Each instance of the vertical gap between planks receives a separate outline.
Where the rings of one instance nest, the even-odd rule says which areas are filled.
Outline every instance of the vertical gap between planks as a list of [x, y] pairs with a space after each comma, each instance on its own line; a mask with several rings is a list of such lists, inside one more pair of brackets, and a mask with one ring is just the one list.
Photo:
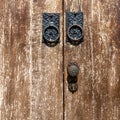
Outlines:
[[31, 101], [32, 89], [32, 16], [33, 8], [32, 3], [33, 5], [33, 0], [30, 0], [30, 25], [29, 38], [30, 52], [30, 67], [29, 71], [30, 77], [30, 90], [29, 88], [30, 92], [30, 120], [31, 120], [31, 115], [32, 109], [31, 111], [32, 108], [31, 103], [32, 99]]
[[94, 81], [95, 83], [94, 78], [94, 54], [93, 56], [94, 51], [93, 48], [94, 50], [93, 46], [94, 48], [93, 43], [93, 36], [92, 32], [93, 34], [92, 30], [93, 16], [93, 0], [91, 0], [91, 17], [90, 15], [91, 18], [90, 23], [91, 21], [90, 32], [90, 38], [91, 42], [90, 40], [91, 45], [90, 43], [91, 49], [91, 55], [92, 69], [91, 67], [92, 73], [92, 77], [91, 75], [92, 79], [92, 114], [93, 120], [95, 120], [95, 105], [94, 107], [95, 103], [95, 99], [94, 86]]
[[64, 72], [65, 74], [64, 69], [64, 26], [65, 28], [64, 23], [64, 0], [62, 0], [62, 36], [63, 34], [62, 39], [62, 60], [63, 64], [62, 62], [62, 67], [63, 81], [63, 120], [65, 120], [65, 87], [64, 82], [65, 80], [64, 79], [65, 77]]

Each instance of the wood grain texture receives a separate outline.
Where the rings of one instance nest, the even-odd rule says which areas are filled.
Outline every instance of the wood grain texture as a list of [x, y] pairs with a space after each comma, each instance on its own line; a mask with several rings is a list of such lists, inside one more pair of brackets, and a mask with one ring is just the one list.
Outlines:
[[29, 25], [30, 21], [29, 12], [30, 7], [29, 6], [29, 2], [26, 0], [18, 0], [20, 1], [10, 0], [12, 1], [7, 0], [3, 1], [1, 0], [0, 3], [0, 18], [1, 16], [0, 23], [0, 29], [1, 45], [0, 50], [1, 54], [0, 55], [1, 59], [0, 70], [0, 88], [1, 92], [0, 109], [1, 114], [0, 119], [3, 120], [27, 120], [29, 116], [30, 112], [30, 105], [29, 86], [29, 68], [30, 64], [29, 60], [29, 52], [30, 54], [29, 47]]
[[[120, 0], [89, 0], [64, 0], [64, 13], [67, 11], [84, 11], [84, 34], [85, 32], [84, 42], [80, 45], [75, 47], [65, 41], [66, 36], [64, 36], [64, 65], [65, 70], [64, 89], [64, 104], [63, 101], [63, 77], [62, 73], [63, 59], [62, 49], [63, 45], [62, 38], [62, 29], [63, 25], [62, 20], [62, 0], [18, 0], [20, 1], [12, 0], [0, 0], [0, 120], [62, 120], [64, 116], [65, 120], [120, 120], [120, 47]], [[54, 12], [60, 13], [61, 17], [60, 22], [60, 44], [54, 47], [49, 47], [41, 43], [42, 39], [42, 12], [56, 13]], [[80, 68], [80, 71], [78, 79], [78, 91], [73, 94], [68, 91], [67, 74], [67, 64], [72, 61], [77, 62]]]
[[[0, 57], [1, 61], [0, 62], [0, 120], [55, 120], [53, 119], [62, 120], [63, 118], [63, 97], [62, 65], [62, 40], [58, 45], [54, 47], [49, 47], [42, 43], [42, 12], [48, 12], [50, 13], [55, 12], [62, 14], [62, 4], [61, 0], [16, 0], [3, 0], [5, 1], [0, 0]], [[63, 26], [60, 19], [61, 28]], [[60, 39], [62, 37], [62, 33], [61, 35]]]
[[[32, 32], [31, 39], [31, 52], [32, 50], [31, 58], [32, 66], [31, 71], [32, 71], [30, 88], [31, 92], [30, 91], [31, 101], [31, 108], [30, 112], [31, 120], [62, 120], [63, 118], [63, 90], [62, 71], [62, 33], [60, 32], [61, 34], [60, 39], [60, 43], [56, 45], [58, 46], [52, 47], [48, 47], [46, 44], [42, 43], [42, 13], [46, 12], [51, 13], [60, 13], [61, 16], [62, 10], [62, 1], [60, 0], [33, 0], [35, 1], [31, 2], [31, 8], [30, 6], [31, 12], [31, 25], [32, 29], [31, 34]], [[62, 31], [62, 22], [60, 18], [60, 31]]]
[[[65, 68], [65, 83], [64, 81], [65, 87], [64, 93], [65, 109], [65, 120], [119, 120], [120, 118], [120, 61], [120, 6], [120, 0], [91, 0], [90, 1], [86, 0], [64, 0], [64, 5], [65, 7], [64, 12], [69, 11], [82, 11], [84, 14], [84, 41], [81, 45], [77, 46], [70, 45], [70, 44], [65, 42], [66, 38], [64, 41], [65, 46], [64, 50], [65, 58], [64, 56]], [[72, 61], [77, 62], [80, 68], [80, 72], [78, 78], [78, 90], [75, 94], [70, 93], [68, 89], [67, 76], [67, 64]]]

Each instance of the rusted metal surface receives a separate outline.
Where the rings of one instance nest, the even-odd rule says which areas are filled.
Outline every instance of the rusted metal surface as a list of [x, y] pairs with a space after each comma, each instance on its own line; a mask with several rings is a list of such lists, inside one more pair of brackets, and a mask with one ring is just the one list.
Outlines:
[[[65, 60], [64, 58], [65, 64], [65, 91], [64, 95], [65, 101], [65, 120], [119, 120], [120, 118], [120, 62], [120, 8], [120, 0], [89, 0], [91, 1], [85, 0], [74, 0], [70, 1], [68, 0], [64, 0], [65, 7], [64, 12], [69, 11], [82, 11], [84, 14], [84, 42], [78, 46], [74, 46], [68, 43], [66, 45], [66, 36], [64, 40], [65, 48], [64, 50], [65, 54]], [[73, 94], [69, 92], [67, 85], [68, 85], [67, 80], [67, 66], [70, 61], [74, 61], [79, 64], [80, 70], [78, 81], [78, 91]]]

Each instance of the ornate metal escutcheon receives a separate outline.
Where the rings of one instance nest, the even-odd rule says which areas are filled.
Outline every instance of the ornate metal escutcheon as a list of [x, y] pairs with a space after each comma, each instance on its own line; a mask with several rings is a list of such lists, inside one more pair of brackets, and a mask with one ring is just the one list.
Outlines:
[[66, 38], [68, 43], [69, 42], [74, 45], [77, 45], [81, 43], [82, 41], [83, 43], [83, 36], [84, 38], [83, 29], [83, 13], [81, 12], [67, 12], [66, 15], [66, 35], [67, 33]]
[[73, 93], [77, 91], [78, 87], [77, 81], [77, 77], [79, 73], [79, 68], [77, 64], [73, 62], [69, 64], [67, 69], [68, 75], [67, 79], [68, 83], [68, 87], [69, 91], [71, 91]]
[[60, 34], [59, 31], [59, 20], [60, 16], [59, 13], [43, 13], [43, 18], [42, 23], [43, 27], [42, 25], [43, 33], [43, 37], [42, 42], [47, 44], [48, 46], [52, 46], [56, 45], [59, 41]]

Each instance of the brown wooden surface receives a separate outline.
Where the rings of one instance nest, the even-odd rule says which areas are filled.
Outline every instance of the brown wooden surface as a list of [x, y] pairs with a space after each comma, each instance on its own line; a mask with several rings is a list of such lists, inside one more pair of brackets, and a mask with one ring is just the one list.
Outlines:
[[[42, 1], [38, 0], [0, 0], [0, 60], [0, 116], [0, 120], [55, 120], [55, 119], [59, 120], [63, 120], [63, 92], [62, 83], [63, 85], [62, 78], [62, 42], [58, 45], [52, 48], [48, 47], [44, 44], [41, 44], [42, 38], [42, 13], [45, 12], [53, 13], [54, 12], [62, 13], [62, 4], [61, 0], [46, 0]], [[61, 37], [62, 39], [62, 32]], [[62, 28], [62, 23], [61, 26]]]
[[[120, 8], [120, 1], [118, 0], [64, 0], [64, 12], [69, 11], [82, 11], [84, 14], [84, 41], [81, 45], [77, 46], [73, 46], [65, 42], [66, 36], [64, 38], [64, 52], [65, 72], [65, 78], [64, 82], [65, 86], [64, 94], [65, 108], [64, 107], [65, 113], [65, 120], [120, 120]], [[67, 74], [67, 64], [72, 61], [77, 62], [80, 68], [80, 72], [78, 77], [78, 91], [73, 94], [68, 91]], [[66, 21], [66, 19], [63, 20]], [[65, 35], [65, 30], [64, 33]]]
[[[71, 120], [120, 120], [120, 8], [120, 0], [64, 0], [64, 5], [63, 7], [62, 0], [0, 0], [0, 120]], [[84, 14], [84, 42], [78, 46], [74, 46], [66, 42], [65, 23], [66, 20], [65, 15], [65, 11], [82, 11]], [[41, 43], [42, 39], [42, 12], [56, 13], [54, 12], [60, 13], [60, 44], [54, 47], [49, 47]], [[80, 68], [78, 80], [78, 91], [73, 94], [68, 90], [67, 75], [67, 64], [72, 61], [77, 62]], [[64, 52], [63, 47], [63, 24], [64, 26]], [[62, 73], [63, 67], [63, 62], [65, 70], [64, 79]], [[64, 24], [62, 20], [63, 16], [62, 11], [64, 6]], [[62, 85], [64, 80], [64, 86]]]
[[29, 13], [30, 9], [29, 2], [26, 0], [21, 0], [17, 1], [13, 0], [9, 1], [10, 0], [3, 0], [5, 1], [0, 0], [0, 29], [1, 51], [0, 58], [1, 56], [0, 63], [1, 63], [0, 70], [0, 90], [1, 88], [0, 95], [1, 93], [0, 100], [0, 106], [1, 114], [0, 119], [3, 120], [11, 120], [22, 119], [24, 120], [28, 118], [30, 114], [30, 103], [29, 88], [30, 80], [29, 82], [30, 75], [29, 71], [30, 67], [30, 62], [29, 39], [29, 33], [30, 25], [29, 27], [30, 19], [30, 15]]
[[[32, 20], [31, 22], [32, 26], [32, 34], [31, 36], [32, 44], [31, 48], [32, 54], [31, 53], [32, 59], [31, 57], [32, 65], [31, 87], [31, 118], [29, 119], [34, 120], [62, 120], [63, 118], [63, 88], [62, 83], [63, 85], [62, 76], [62, 39], [61, 39], [60, 40], [60, 44], [54, 47], [49, 47], [44, 44], [41, 44], [42, 32], [42, 27], [41, 29], [42, 23], [42, 14], [43, 12], [56, 13], [62, 13], [62, 1], [60, 0], [33, 0], [35, 1], [31, 4], [31, 8]], [[62, 31], [62, 18], [60, 21], [60, 31]], [[60, 38], [62, 38], [62, 32], [60, 37]]]

